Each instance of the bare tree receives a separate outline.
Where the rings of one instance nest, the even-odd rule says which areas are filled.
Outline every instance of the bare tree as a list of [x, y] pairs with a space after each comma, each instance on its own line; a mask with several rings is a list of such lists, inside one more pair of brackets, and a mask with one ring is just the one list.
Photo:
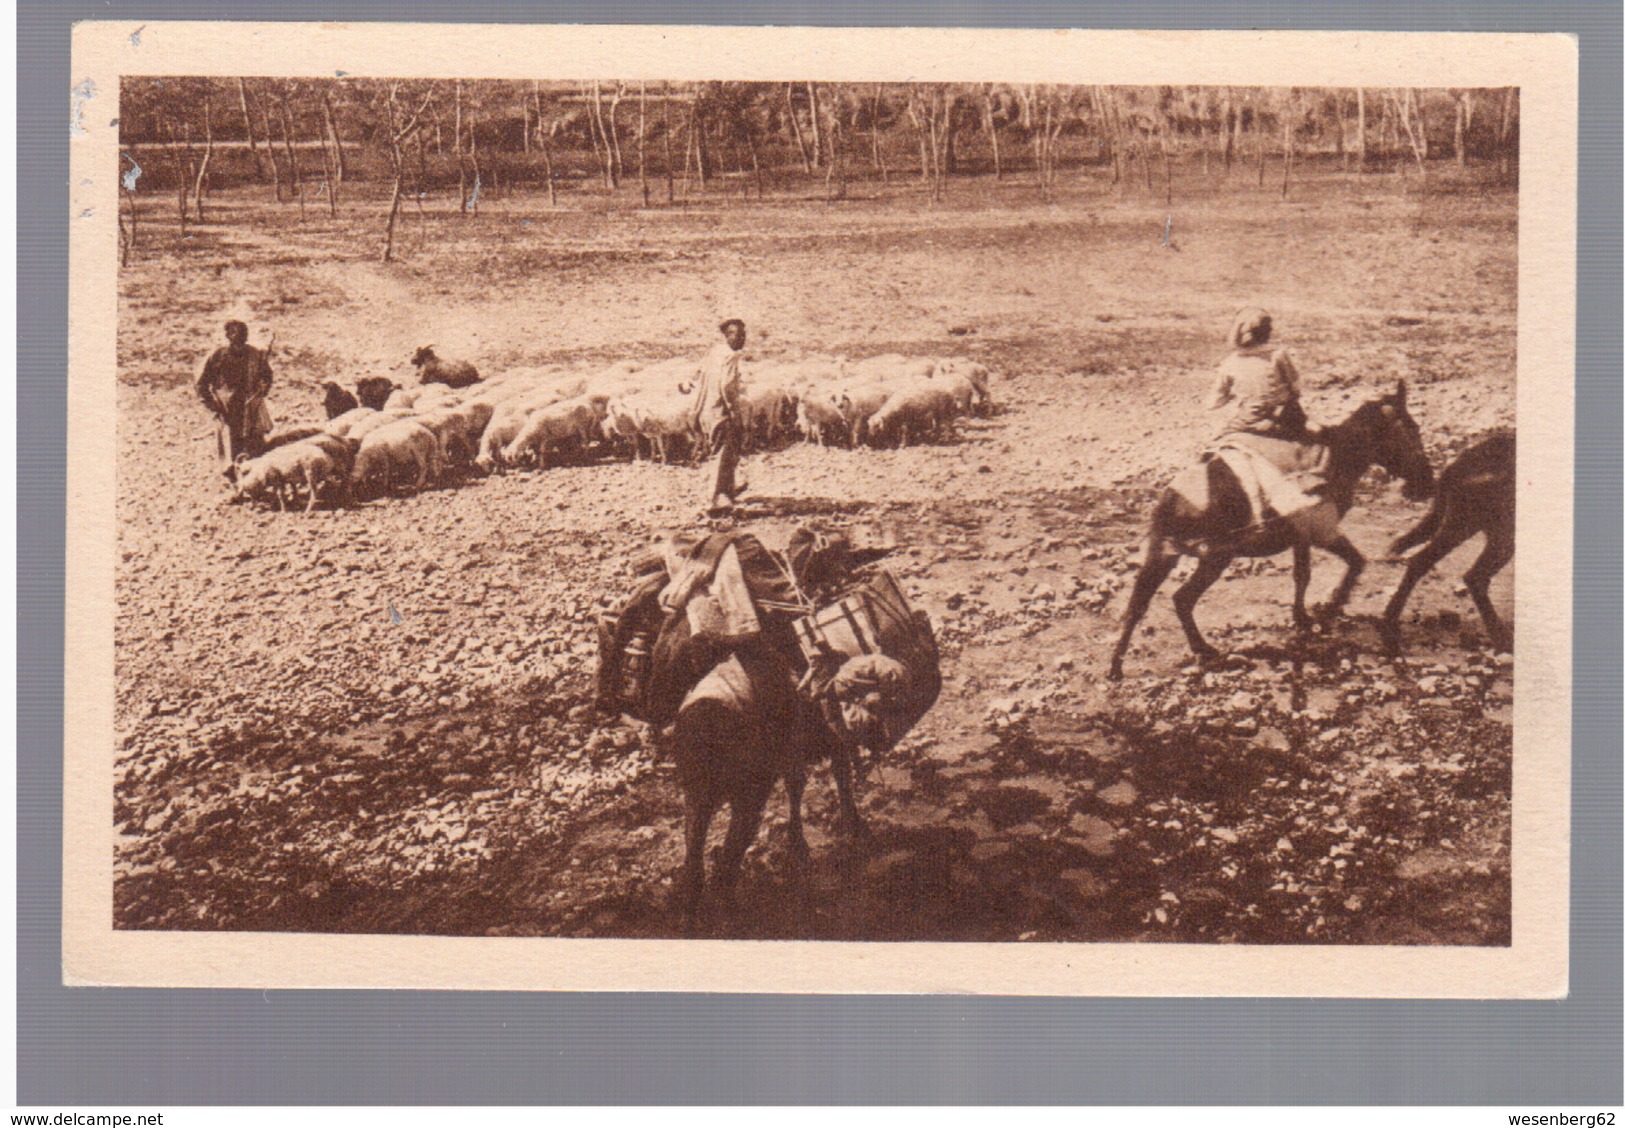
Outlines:
[[637, 146], [638, 172], [643, 205], [646, 210], [650, 205], [650, 191], [646, 166], [646, 134], [647, 124], [646, 103], [647, 95], [645, 82], [639, 81]]
[[393, 176], [393, 186], [386, 226], [386, 239], [381, 261], [392, 262], [396, 225], [401, 202], [405, 165], [403, 144], [420, 130], [423, 114], [433, 101], [434, 85], [430, 82], [417, 109], [403, 121], [403, 113], [398, 102], [400, 83], [396, 82], [390, 86], [385, 104], [385, 132]]
[[296, 151], [292, 139], [291, 113], [290, 109], [289, 84], [285, 82], [278, 87], [280, 118], [280, 125], [283, 143], [289, 164], [291, 183], [298, 200], [301, 220], [305, 219], [305, 202], [302, 177]]
[[324, 83], [321, 88], [321, 96], [326, 132], [332, 146], [334, 157], [334, 171], [336, 182], [341, 185], [348, 176], [348, 166], [341, 136], [337, 127], [336, 119], [327, 87]]
[[541, 151], [548, 192], [549, 206], [557, 207], [557, 198], [553, 168], [550, 157], [547, 135], [547, 128], [544, 122], [544, 113], [540, 82], [534, 80], [532, 90], [536, 111], [536, 122], [537, 140]]
[[208, 183], [209, 165], [212, 159], [214, 148], [214, 139], [212, 127], [212, 98], [206, 92], [203, 97], [202, 111], [205, 135], [205, 143], [201, 159], [198, 165], [193, 187], [193, 199], [198, 222], [204, 223], [203, 197]]
[[256, 177], [263, 183], [266, 177], [256, 138], [254, 126], [250, 112], [245, 80], [238, 76], [236, 83], [245, 133], [255, 170]]

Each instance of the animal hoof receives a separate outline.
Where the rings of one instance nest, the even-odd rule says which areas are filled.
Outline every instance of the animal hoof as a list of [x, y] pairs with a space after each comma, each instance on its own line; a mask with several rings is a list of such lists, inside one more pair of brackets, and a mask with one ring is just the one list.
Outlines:
[[1343, 614], [1343, 605], [1335, 603], [1323, 603], [1317, 605], [1312, 609], [1311, 616], [1314, 622], [1323, 625], [1339, 619]]

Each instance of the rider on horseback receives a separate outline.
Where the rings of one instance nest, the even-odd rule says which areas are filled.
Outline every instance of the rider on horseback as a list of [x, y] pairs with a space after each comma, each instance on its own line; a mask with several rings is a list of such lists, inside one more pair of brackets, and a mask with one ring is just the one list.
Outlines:
[[1307, 418], [1300, 401], [1298, 373], [1287, 350], [1268, 347], [1273, 327], [1271, 315], [1259, 307], [1247, 307], [1238, 313], [1228, 336], [1232, 351], [1220, 365], [1207, 407], [1212, 411], [1234, 404], [1231, 414], [1206, 456], [1224, 458], [1246, 489], [1258, 524], [1278, 518], [1293, 518], [1311, 511], [1323, 500], [1303, 491], [1284, 471], [1295, 463], [1299, 445], [1309, 441]]

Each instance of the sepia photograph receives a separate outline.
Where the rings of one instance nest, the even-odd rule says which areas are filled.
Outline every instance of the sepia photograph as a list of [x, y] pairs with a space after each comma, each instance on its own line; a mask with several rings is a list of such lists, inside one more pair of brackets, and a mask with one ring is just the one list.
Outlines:
[[[655, 52], [569, 64], [415, 67], [303, 65], [296, 35], [246, 31], [228, 72], [201, 38], [192, 71], [142, 65], [180, 31], [120, 31], [116, 86], [76, 92], [107, 236], [75, 251], [115, 303], [75, 335], [74, 401], [106, 413], [75, 457], [98, 464], [105, 537], [78, 565], [107, 568], [111, 678], [83, 749], [94, 890], [80, 919], [145, 953], [157, 982], [159, 943], [197, 933], [264, 945], [295, 937], [628, 941], [644, 971], [702, 949], [723, 975], [740, 941], [811, 941], [812, 960], [931, 945], [948, 961], [1170, 950], [1198, 963], [1226, 949], [1507, 954], [1532, 884], [1515, 874], [1514, 826], [1531, 827], [1549, 876], [1566, 866], [1565, 795], [1535, 802], [1524, 757], [1547, 756], [1546, 785], [1567, 779], [1561, 723], [1539, 731], [1567, 695], [1565, 600], [1519, 574], [1517, 531], [1546, 507], [1546, 564], [1568, 552], [1566, 494], [1534, 493], [1531, 461], [1565, 467], [1568, 422], [1519, 415], [1571, 404], [1573, 375], [1525, 356], [1573, 331], [1530, 296], [1531, 105], [1522, 82], [1404, 59], [1403, 78], [1214, 81], [1202, 67], [1141, 67], [1148, 81], [991, 65], [973, 82], [870, 58], [864, 77], [795, 57], [710, 78]], [[82, 378], [81, 333], [111, 365]], [[1572, 177], [1572, 138], [1541, 174]], [[1055, 994], [1114, 988], [1054, 979]]]

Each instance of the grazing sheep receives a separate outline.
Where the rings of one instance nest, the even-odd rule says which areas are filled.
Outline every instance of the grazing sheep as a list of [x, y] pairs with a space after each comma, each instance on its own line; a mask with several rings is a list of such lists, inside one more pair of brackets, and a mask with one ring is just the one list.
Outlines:
[[983, 364], [963, 358], [949, 358], [938, 363], [933, 379], [945, 381], [958, 399], [961, 395], [960, 389], [968, 385], [970, 392], [964, 411], [986, 416], [992, 410], [990, 370]]
[[499, 471], [507, 467], [503, 453], [524, 429], [532, 412], [542, 408], [530, 408], [529, 410], [497, 411], [482, 433], [476, 463], [485, 472]]
[[796, 424], [798, 430], [805, 440], [825, 447], [833, 440], [844, 445], [850, 445], [851, 439], [846, 417], [828, 393], [812, 393], [803, 395], [796, 407]]
[[777, 440], [783, 433], [787, 422], [794, 419], [794, 403], [785, 387], [776, 382], [763, 379], [752, 372], [750, 377], [742, 381], [737, 394], [743, 444], [747, 448], [765, 446]]
[[359, 406], [359, 399], [334, 381], [326, 381], [321, 385], [325, 392], [323, 404], [327, 419], [331, 420]]
[[234, 466], [235, 496], [240, 499], [273, 499], [279, 510], [285, 509], [290, 498], [301, 489], [307, 495], [306, 513], [314, 508], [325, 485], [335, 482], [342, 490], [347, 480], [349, 449], [341, 441], [325, 436], [291, 443], [254, 459], [245, 459]]
[[628, 411], [635, 422], [638, 435], [647, 442], [656, 457], [663, 462], [669, 462], [673, 451], [673, 444], [686, 442], [693, 437], [695, 402], [694, 395], [671, 389], [654, 390], [623, 396], [620, 401], [623, 410]]
[[562, 449], [577, 449], [592, 437], [601, 434], [600, 423], [604, 416], [602, 399], [583, 396], [541, 408], [529, 416], [523, 428], [501, 454], [506, 465], [515, 465], [534, 459], [537, 468], [546, 468], [548, 453]]
[[888, 401], [896, 388], [894, 384], [855, 384], [839, 388], [831, 393], [833, 401], [845, 420], [847, 432], [853, 443], [866, 442], [870, 418]]
[[396, 487], [406, 472], [413, 476], [412, 490], [420, 490], [429, 482], [438, 478], [443, 470], [443, 455], [438, 441], [432, 432], [415, 419], [399, 419], [368, 433], [361, 441], [354, 460], [351, 481], [358, 495], [367, 495], [376, 485], [386, 489]]
[[375, 410], [382, 410], [398, 387], [393, 381], [385, 377], [367, 377], [356, 381], [356, 394], [360, 404]]
[[494, 408], [488, 403], [476, 401], [470, 403], [442, 408], [415, 418], [436, 435], [448, 463], [470, 463], [477, 459], [480, 437], [494, 414]]
[[419, 370], [420, 383], [425, 385], [439, 383], [455, 389], [468, 387], [480, 382], [480, 376], [473, 365], [465, 361], [443, 360], [433, 352], [434, 345], [425, 345], [414, 353], [411, 363]]
[[937, 438], [956, 415], [956, 402], [950, 392], [931, 381], [900, 387], [868, 421], [866, 439], [872, 446], [907, 445], [911, 440], [926, 437]]

